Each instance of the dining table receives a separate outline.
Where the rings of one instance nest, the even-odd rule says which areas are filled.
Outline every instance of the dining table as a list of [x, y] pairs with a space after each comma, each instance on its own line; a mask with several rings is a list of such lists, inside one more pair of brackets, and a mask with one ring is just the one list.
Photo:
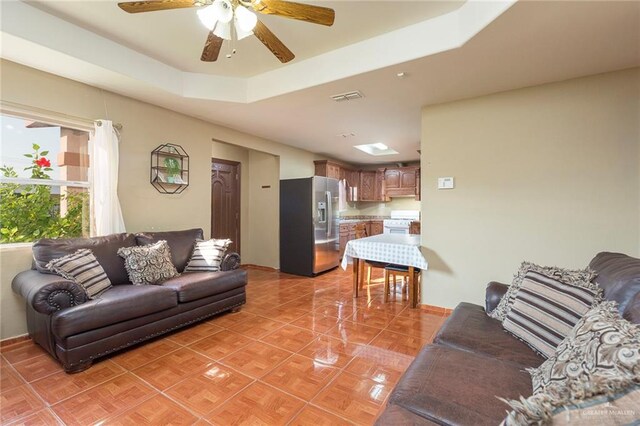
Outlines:
[[351, 240], [347, 242], [341, 265], [342, 269], [347, 270], [349, 264], [352, 264], [353, 278], [353, 295], [356, 299], [359, 295], [360, 282], [363, 278], [365, 261], [372, 261], [407, 267], [409, 278], [409, 301], [411, 309], [417, 307], [418, 301], [418, 293], [416, 272], [428, 269], [428, 263], [421, 251], [420, 235], [406, 234], [380, 234], [373, 236]]

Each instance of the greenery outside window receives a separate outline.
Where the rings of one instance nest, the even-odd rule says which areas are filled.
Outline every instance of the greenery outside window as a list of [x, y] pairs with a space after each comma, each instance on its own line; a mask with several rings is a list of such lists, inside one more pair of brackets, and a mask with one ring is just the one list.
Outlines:
[[88, 146], [89, 132], [2, 114], [0, 118], [1, 131], [0, 150], [0, 244], [31, 242], [41, 238], [80, 237], [89, 235], [90, 226], [88, 169], [89, 165]]

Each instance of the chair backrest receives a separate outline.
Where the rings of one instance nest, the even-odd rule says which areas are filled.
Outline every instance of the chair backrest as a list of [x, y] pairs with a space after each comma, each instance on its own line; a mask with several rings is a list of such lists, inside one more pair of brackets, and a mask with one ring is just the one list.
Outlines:
[[359, 223], [355, 225], [355, 238], [363, 238], [367, 237], [366, 224], [362, 223]]

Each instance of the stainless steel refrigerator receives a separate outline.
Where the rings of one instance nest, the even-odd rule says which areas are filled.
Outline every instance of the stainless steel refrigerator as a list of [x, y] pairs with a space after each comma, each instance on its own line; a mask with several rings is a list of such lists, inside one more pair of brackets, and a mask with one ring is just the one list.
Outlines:
[[280, 180], [280, 268], [281, 272], [307, 276], [313, 276], [338, 266], [340, 261], [339, 256], [338, 188], [338, 179], [315, 176], [311, 178]]

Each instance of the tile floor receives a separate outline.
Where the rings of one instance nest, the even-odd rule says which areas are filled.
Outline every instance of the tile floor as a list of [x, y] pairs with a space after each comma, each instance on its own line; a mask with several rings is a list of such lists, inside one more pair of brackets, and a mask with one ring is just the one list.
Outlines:
[[340, 269], [312, 279], [254, 269], [250, 269], [246, 304], [239, 313], [228, 313], [97, 362], [87, 371], [71, 375], [65, 374], [57, 362], [32, 342], [23, 342], [3, 349], [1, 355], [0, 424], [139, 425], [144, 424], [251, 425], [371, 425], [384, 407], [391, 391], [420, 348], [431, 340], [445, 318], [407, 307], [399, 293], [386, 305], [382, 298], [382, 279], [379, 274], [359, 299], [352, 299], [351, 274]]

